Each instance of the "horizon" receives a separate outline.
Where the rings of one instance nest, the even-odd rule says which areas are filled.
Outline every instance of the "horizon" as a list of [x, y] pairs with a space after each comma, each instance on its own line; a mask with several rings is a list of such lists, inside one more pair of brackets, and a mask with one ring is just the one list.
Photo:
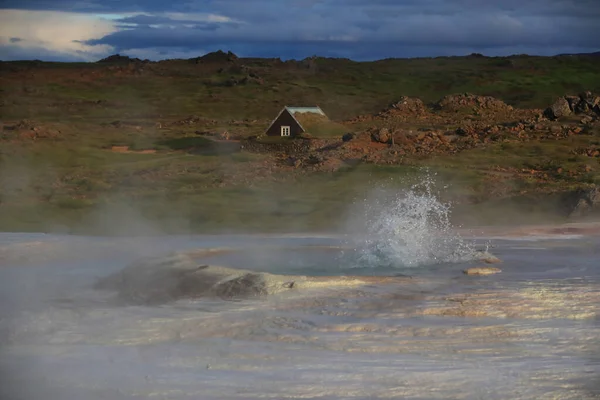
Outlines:
[[530, 57], [547, 58], [558, 57], [581, 56], [600, 56], [600, 50], [587, 53], [577, 53], [567, 54], [569, 53], [547, 55], [527, 54], [512, 54], [500, 56], [491, 56], [479, 53], [436, 56], [404, 57], [390, 57], [368, 60], [358, 60], [342, 57], [330, 57], [317, 55], [313, 55], [302, 58], [292, 58], [270, 57], [250, 56], [246, 57], [240, 56], [229, 50], [218, 49], [214, 51], [208, 52], [200, 55], [187, 58], [168, 58], [152, 60], [139, 58], [117, 53], [109, 55], [98, 60], [82, 61], [58, 61], [34, 59], [26, 59], [6, 60], [0, 59], [0, 62], [37, 62], [60, 63], [87, 63], [91, 64], [103, 62], [112, 57], [119, 57], [123, 59], [138, 60], [144, 62], [156, 63], [166, 61], [186, 61], [199, 59], [212, 54], [232, 54], [238, 59], [250, 59], [279, 60], [282, 62], [296, 61], [297, 62], [309, 59], [314, 59], [345, 60], [357, 63], [370, 62], [376, 62], [390, 60], [405, 60], [428, 59], [451, 58], [499, 58]]
[[301, 60], [316, 55], [320, 57], [348, 59], [356, 61], [467, 56], [476, 53], [491, 57], [506, 57], [514, 55], [549, 56], [594, 53], [600, 49], [600, 40], [597, 34], [597, 22], [600, 18], [600, 2], [593, 0], [566, 2], [562, 0], [534, 0], [527, 2], [512, 0], [428, 0], [424, 1], [408, 0], [283, 0], [276, 2], [264, 0], [174, 0], [167, 4], [154, 0], [147, 1], [142, 5], [132, 1], [101, 0], [5, 0], [0, 8], [0, 59], [4, 61], [31, 60], [62, 62], [94, 62], [115, 54], [154, 61], [195, 58], [225, 48], [242, 58], [279, 58], [283, 60]]

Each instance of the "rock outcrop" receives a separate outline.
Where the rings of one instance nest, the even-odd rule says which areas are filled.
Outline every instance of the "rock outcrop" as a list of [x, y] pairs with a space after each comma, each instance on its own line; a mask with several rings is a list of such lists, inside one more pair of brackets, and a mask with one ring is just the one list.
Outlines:
[[375, 283], [402, 282], [412, 278], [397, 277], [324, 276], [316, 277], [280, 275], [227, 267], [203, 265], [196, 263], [193, 252], [189, 254], [183, 253], [176, 253], [162, 257], [145, 259], [131, 265], [121, 271], [100, 280], [95, 285], [95, 289], [116, 291], [121, 302], [133, 304], [159, 304], [186, 298], [212, 297], [226, 299], [237, 299], [258, 298], [293, 290], [324, 289], [330, 288], [351, 287]]
[[436, 105], [439, 110], [446, 111], [455, 112], [467, 109], [478, 111], [485, 110], [494, 112], [505, 111], [512, 111], [513, 107], [496, 98], [489, 96], [481, 96], [468, 93], [463, 94], [449, 95], [442, 98]]
[[421, 99], [404, 96], [402, 96], [398, 101], [394, 103], [386, 110], [379, 115], [387, 115], [398, 114], [407, 115], [405, 114], [414, 115], [423, 115], [429, 113], [427, 108]]
[[127, 56], [123, 56], [119, 54], [115, 54], [107, 57], [96, 62], [99, 63], [114, 63], [112, 64], [119, 63], [125, 64], [132, 63], [138, 63], [143, 62], [142, 60], [138, 58], [134, 58]]
[[219, 63], [235, 62], [239, 57], [229, 50], [226, 54], [222, 49], [217, 51], [208, 53], [200, 57], [190, 59], [191, 62], [198, 64]]
[[579, 97], [580, 101], [575, 105], [575, 112], [579, 113], [583, 113], [593, 111], [600, 114], [600, 96], [595, 96], [591, 91], [587, 91], [580, 94]]
[[373, 132], [371, 136], [373, 141], [380, 143], [389, 143], [391, 139], [391, 135], [388, 129], [386, 128], [382, 128], [378, 130], [374, 132]]
[[231, 268], [203, 265], [199, 265], [188, 255], [176, 253], [165, 257], [159, 258], [146, 259], [127, 267], [120, 272], [99, 281], [96, 285], [96, 289], [105, 289], [116, 290], [122, 301], [138, 304], [149, 304], [162, 303], [183, 298], [206, 297], [245, 298], [277, 293], [292, 287], [288, 282], [286, 277]]
[[600, 96], [596, 96], [591, 91], [586, 91], [577, 96], [568, 95], [560, 97], [549, 107], [544, 112], [544, 116], [552, 120], [559, 119], [574, 114], [578, 114], [595, 113], [600, 115]]
[[552, 119], [556, 119], [570, 115], [572, 112], [569, 101], [564, 97], [560, 97], [548, 108], [545, 110], [544, 114], [547, 118]]

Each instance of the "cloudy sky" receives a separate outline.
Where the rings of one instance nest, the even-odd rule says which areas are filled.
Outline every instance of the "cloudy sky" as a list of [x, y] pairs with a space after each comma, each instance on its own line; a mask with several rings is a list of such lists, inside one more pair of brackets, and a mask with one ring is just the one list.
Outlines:
[[393, 57], [464, 55], [476, 52], [491, 56], [517, 54], [553, 55], [563, 53], [600, 51], [600, 0], [243, 0], [1, 0], [0, 5], [0, 60], [31, 59], [66, 61], [94, 61], [114, 53], [155, 60], [169, 58], [191, 58], [219, 49], [230, 50], [241, 56], [273, 57], [301, 59], [313, 55], [369, 60]]

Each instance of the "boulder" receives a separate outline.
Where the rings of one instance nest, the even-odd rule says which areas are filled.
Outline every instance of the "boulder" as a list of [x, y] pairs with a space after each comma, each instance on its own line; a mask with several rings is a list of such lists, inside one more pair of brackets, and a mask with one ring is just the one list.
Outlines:
[[426, 114], [428, 110], [425, 105], [421, 99], [402, 96], [397, 102], [393, 104], [388, 108], [387, 113], [397, 113], [417, 115]]
[[550, 119], [557, 119], [572, 114], [570, 113], [583, 114], [594, 111], [595, 112], [600, 112], [600, 97], [595, 95], [591, 91], [587, 91], [575, 96], [565, 96], [557, 99], [555, 103], [547, 109], [545, 110], [544, 115]]
[[590, 110], [599, 105], [600, 105], [600, 96], [595, 96], [592, 92], [588, 91], [585, 92], [580, 94], [579, 97], [581, 101], [581, 103], [584, 103], [587, 107]]
[[565, 96], [565, 100], [567, 100], [571, 112], [576, 112], [578, 106], [581, 101], [580, 97], [578, 96]]
[[342, 140], [343, 142], [347, 142], [355, 138], [356, 135], [353, 133], [347, 133], [342, 136]]
[[591, 109], [588, 103], [584, 101], [580, 101], [576, 106], [574, 110], [574, 112], [578, 114], [587, 113], [591, 111]]
[[381, 129], [377, 131], [372, 134], [372, 140], [379, 143], [389, 143], [391, 139], [391, 135], [388, 129], [386, 128], [381, 128]]
[[566, 116], [570, 115], [572, 112], [569, 103], [565, 97], [561, 97], [555, 101], [551, 106], [547, 108], [545, 112], [545, 116], [550, 119], [557, 119]]

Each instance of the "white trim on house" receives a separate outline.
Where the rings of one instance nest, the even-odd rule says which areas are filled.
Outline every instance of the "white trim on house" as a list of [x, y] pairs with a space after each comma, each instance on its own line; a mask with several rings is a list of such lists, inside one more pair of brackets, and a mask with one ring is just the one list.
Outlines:
[[289, 126], [281, 126], [281, 135], [282, 137], [286, 137], [290, 136], [291, 131], [291, 127]]

